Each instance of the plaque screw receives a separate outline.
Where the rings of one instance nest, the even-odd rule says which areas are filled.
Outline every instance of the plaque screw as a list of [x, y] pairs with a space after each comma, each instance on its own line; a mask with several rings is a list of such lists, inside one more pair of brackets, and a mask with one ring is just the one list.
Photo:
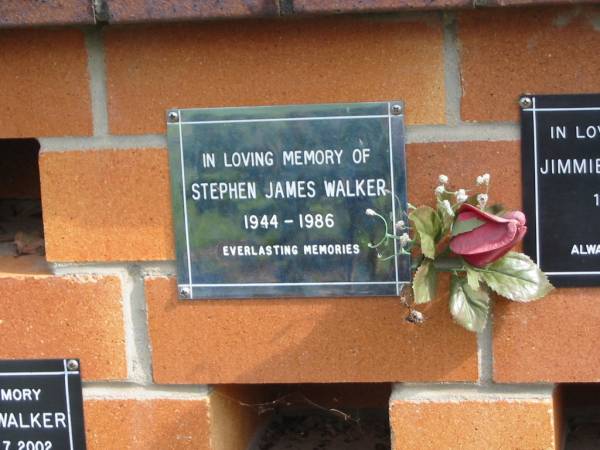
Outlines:
[[77, 360], [74, 360], [72, 359], [67, 361], [67, 369], [70, 371], [75, 371], [79, 369], [79, 364]]
[[395, 104], [391, 106], [391, 111], [393, 115], [400, 115], [402, 112], [402, 106], [398, 104]]
[[179, 119], [179, 115], [177, 111], [170, 111], [168, 114], [168, 121], [171, 122], [177, 122]]
[[182, 288], [181, 287], [180, 292], [181, 297], [188, 298], [192, 295], [191, 294], [189, 288]]
[[521, 97], [519, 101], [519, 104], [523, 109], [528, 108], [532, 106], [532, 99], [529, 97]]

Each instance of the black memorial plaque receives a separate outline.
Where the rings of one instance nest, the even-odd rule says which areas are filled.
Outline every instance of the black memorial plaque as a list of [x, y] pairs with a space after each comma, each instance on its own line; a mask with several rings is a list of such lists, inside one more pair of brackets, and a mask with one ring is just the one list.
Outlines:
[[82, 450], [86, 449], [84, 429], [82, 391], [78, 360], [22, 360], [0, 361], [0, 450]]
[[526, 253], [533, 258], [556, 286], [575, 286], [600, 285], [600, 95], [561, 95], [523, 96], [520, 101], [521, 106], [524, 209], [528, 219], [528, 231], [524, 243]]
[[386, 217], [390, 226], [406, 216], [406, 203], [403, 112], [401, 102], [365, 103], [172, 110], [168, 112], [168, 141], [176, 244], [178, 287], [180, 299], [315, 296], [398, 295], [403, 283], [410, 281], [410, 257], [400, 254], [397, 242], [380, 249], [384, 257], [380, 258], [368, 243], [379, 241], [385, 232], [383, 222], [364, 213], [369, 207]]

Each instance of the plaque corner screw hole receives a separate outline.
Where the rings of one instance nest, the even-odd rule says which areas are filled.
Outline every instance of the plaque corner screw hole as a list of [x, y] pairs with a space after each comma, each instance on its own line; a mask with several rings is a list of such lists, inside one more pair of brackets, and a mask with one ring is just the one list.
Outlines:
[[398, 104], [395, 104], [391, 106], [391, 111], [393, 115], [399, 115], [401, 114], [403, 110], [402, 105]]
[[188, 298], [190, 298], [191, 294], [190, 289], [188, 288], [182, 288], [181, 287], [180, 292], [181, 297]]
[[67, 369], [70, 371], [75, 371], [79, 369], [79, 362], [76, 360], [72, 359], [67, 361]]
[[176, 111], [169, 111], [168, 114], [168, 121], [172, 123], [175, 122], [177, 122], [179, 119], [179, 113]]
[[524, 96], [519, 99], [519, 104], [523, 109], [528, 108], [532, 106], [532, 101], [531, 97], [527, 96]]

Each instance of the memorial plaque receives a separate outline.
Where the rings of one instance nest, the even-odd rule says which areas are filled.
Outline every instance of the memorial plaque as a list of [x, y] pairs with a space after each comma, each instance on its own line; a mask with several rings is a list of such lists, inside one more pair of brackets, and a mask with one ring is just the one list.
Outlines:
[[525, 96], [521, 98], [523, 182], [524, 207], [528, 220], [528, 232], [525, 239], [525, 250], [538, 264], [556, 286], [600, 285], [600, 95], [549, 95], [545, 96]]
[[78, 360], [38, 360], [22, 361], [0, 361], [0, 450], [82, 450], [86, 448], [84, 430], [82, 392]]
[[406, 203], [403, 114], [401, 102], [368, 103], [172, 110], [168, 112], [168, 139], [176, 245], [179, 298], [220, 298], [318, 296], [398, 295], [402, 283], [410, 281], [410, 260], [401, 254], [394, 240], [378, 254], [368, 244], [380, 240], [384, 233], [384, 223], [376, 217], [365, 215], [369, 207], [386, 217], [391, 228], [397, 220], [405, 219]]

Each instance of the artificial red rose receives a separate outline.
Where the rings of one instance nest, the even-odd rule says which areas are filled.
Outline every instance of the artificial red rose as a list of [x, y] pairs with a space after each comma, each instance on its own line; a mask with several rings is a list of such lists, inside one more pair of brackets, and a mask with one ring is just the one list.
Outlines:
[[476, 267], [483, 267], [497, 260], [503, 256], [524, 237], [527, 229], [525, 215], [519, 211], [508, 212], [501, 217], [487, 213], [470, 204], [463, 204], [458, 212], [455, 223], [475, 219], [485, 223], [472, 230], [459, 234], [452, 238], [449, 245], [451, 250], [456, 254], [462, 256], [465, 261]]

